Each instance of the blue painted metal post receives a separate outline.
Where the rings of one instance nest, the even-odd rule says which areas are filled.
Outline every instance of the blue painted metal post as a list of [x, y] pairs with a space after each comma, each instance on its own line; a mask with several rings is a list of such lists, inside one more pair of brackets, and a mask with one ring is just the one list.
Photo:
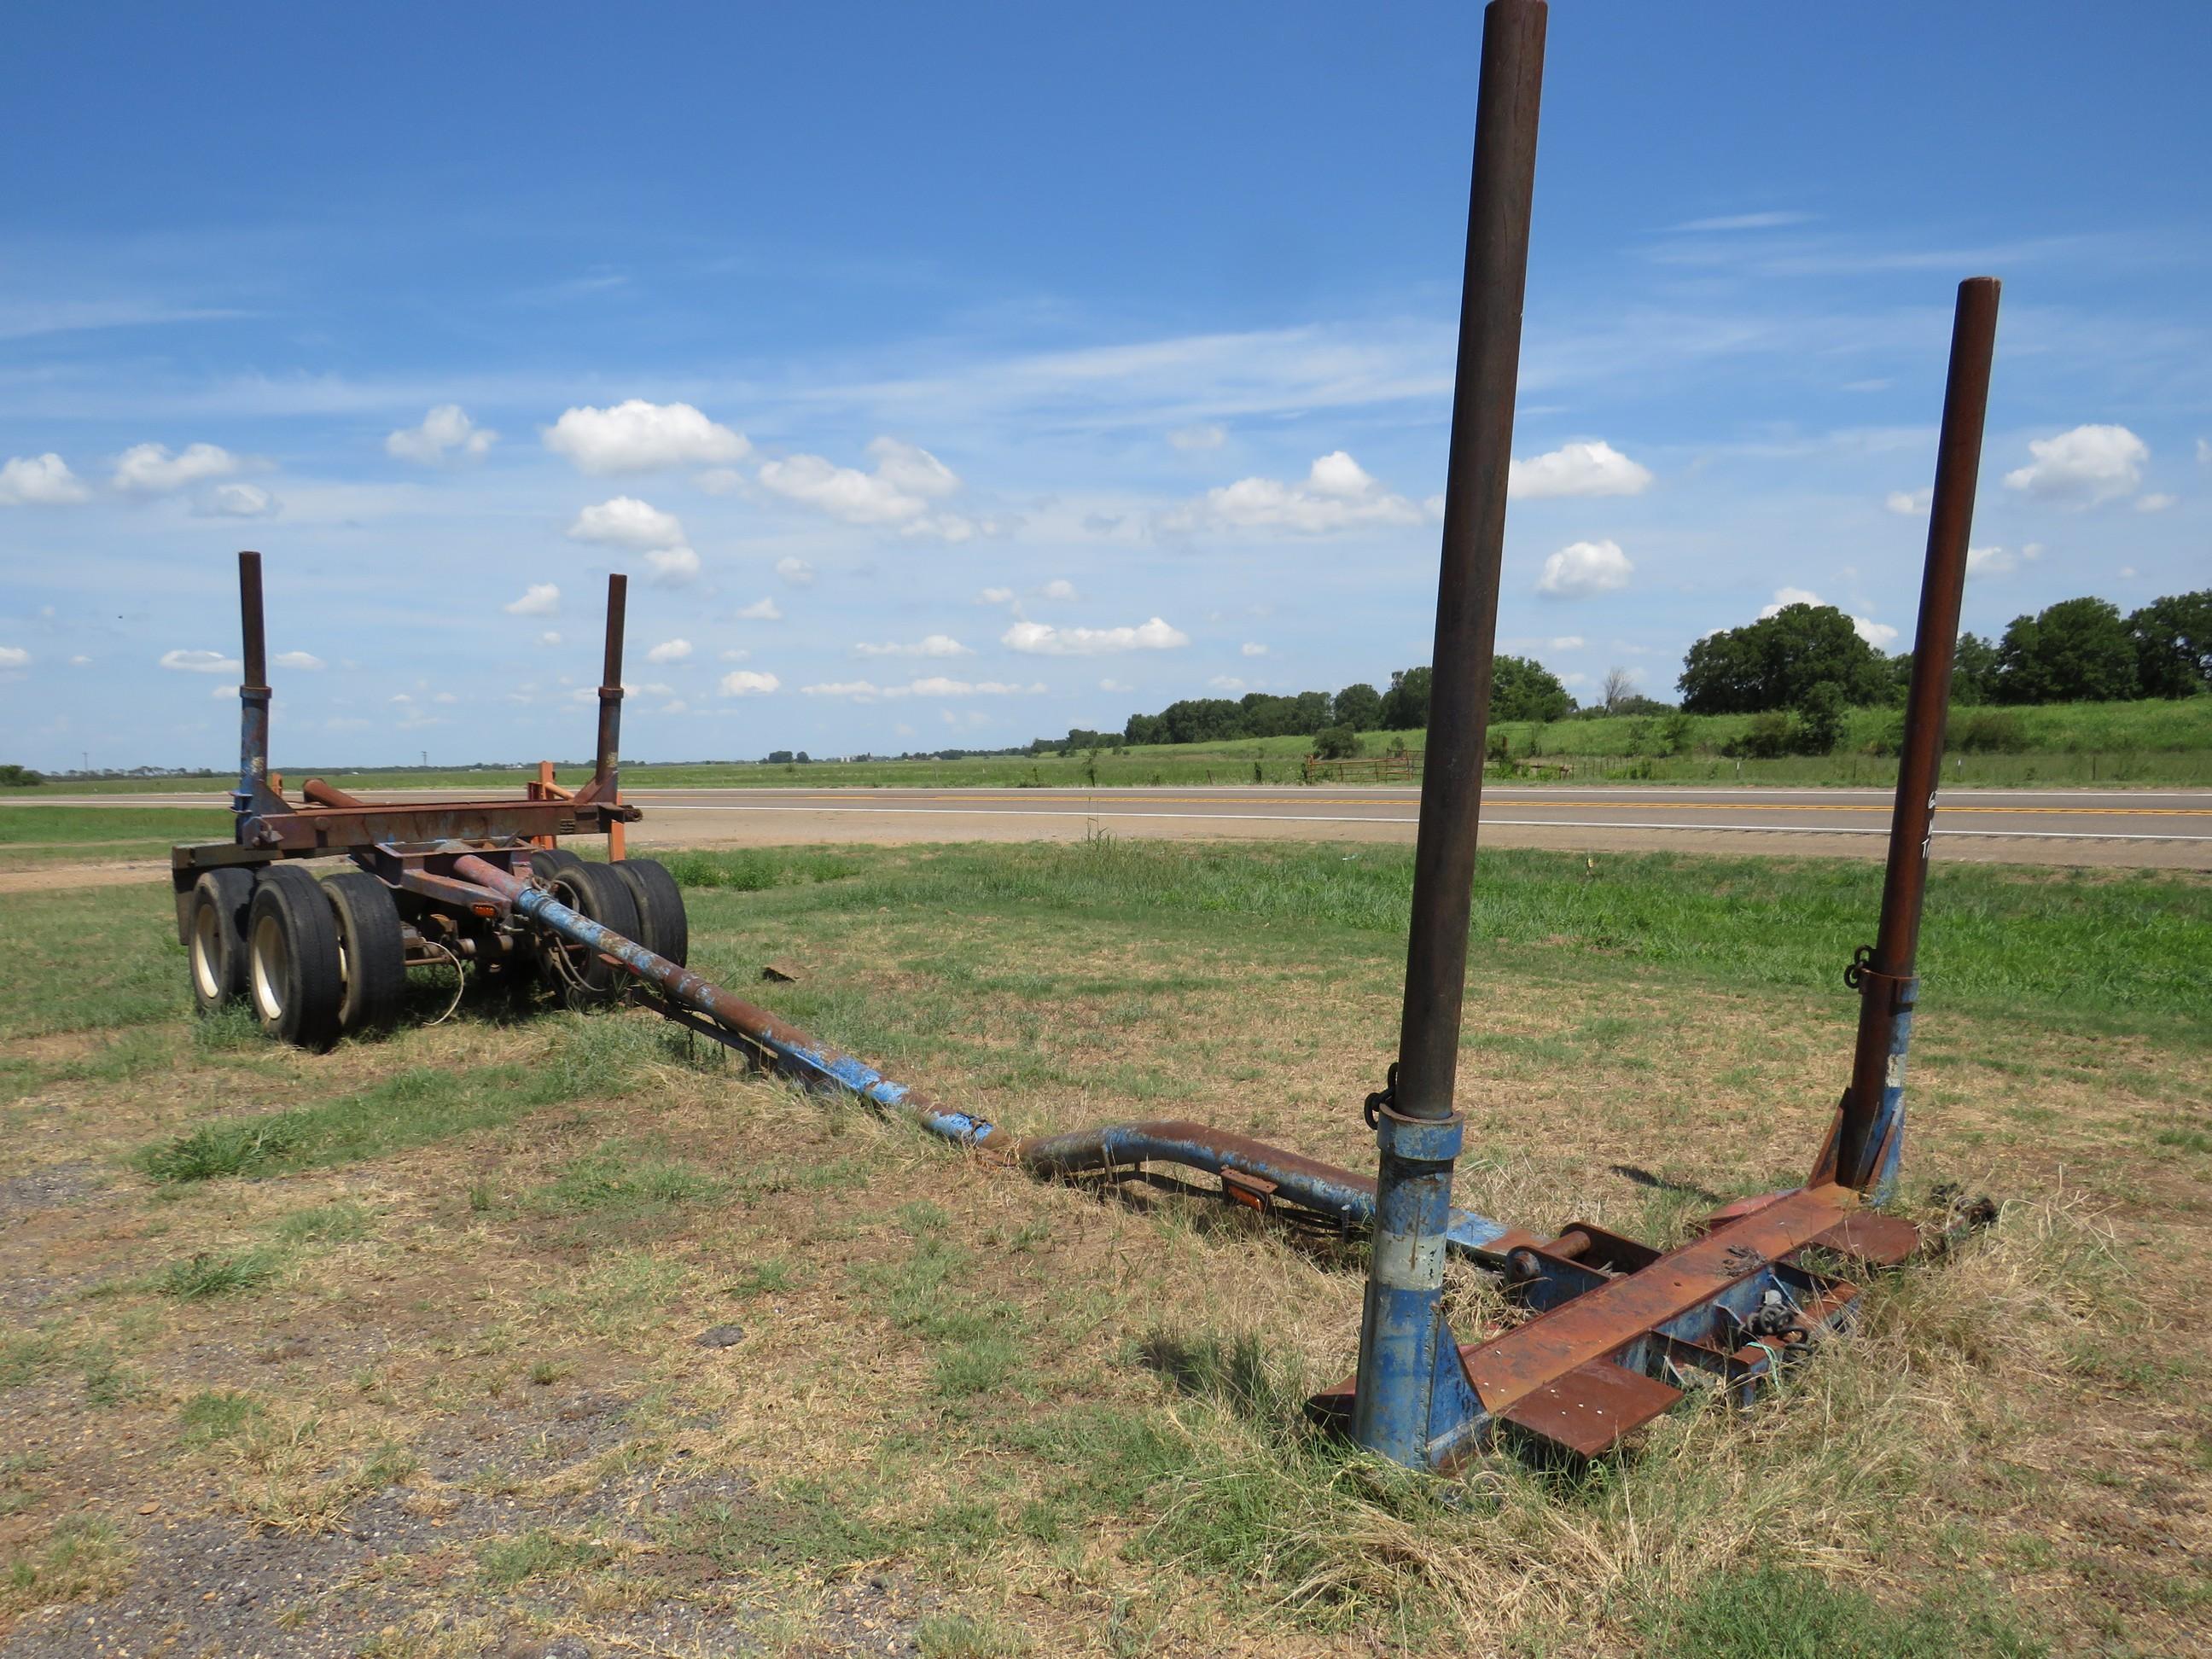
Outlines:
[[1547, 7], [1541, 0], [1494, 0], [1486, 8], [1457, 368], [1446, 489], [1432, 681], [1399, 1056], [1391, 1086], [1374, 1103], [1379, 1153], [1376, 1216], [1351, 1430], [1358, 1444], [1403, 1464], [1432, 1468], [1449, 1459], [1476, 1429], [1479, 1407], [1443, 1316], [1441, 1296], [1453, 1169], [1462, 1133], [1454, 1100], [1516, 395]]

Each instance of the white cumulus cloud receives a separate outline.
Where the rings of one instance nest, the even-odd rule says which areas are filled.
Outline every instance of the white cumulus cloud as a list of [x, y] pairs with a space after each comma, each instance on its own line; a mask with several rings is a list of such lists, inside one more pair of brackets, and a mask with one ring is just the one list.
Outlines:
[[637, 498], [623, 495], [584, 507], [565, 533], [570, 539], [647, 549], [677, 547], [687, 541], [679, 519]]
[[980, 590], [975, 603], [994, 605], [1012, 603], [1016, 596], [1015, 592], [1012, 587], [994, 586]]
[[289, 651], [278, 653], [270, 659], [273, 666], [284, 669], [307, 672], [319, 672], [327, 666], [325, 660], [309, 653], [302, 651]]
[[220, 447], [203, 442], [192, 444], [173, 456], [164, 444], [152, 443], [140, 444], [125, 451], [118, 459], [112, 480], [116, 489], [131, 494], [150, 495], [168, 492], [237, 472], [242, 464], [239, 458]]
[[2179, 498], [2173, 495], [2164, 493], [2150, 493], [2139, 497], [2135, 504], [2136, 510], [2147, 513], [2163, 511], [2175, 505]]
[[10, 646], [0, 646], [0, 671], [19, 671], [27, 668], [33, 659], [30, 653], [23, 647]]
[[871, 472], [839, 465], [819, 455], [800, 453], [762, 464], [757, 475], [760, 483], [773, 493], [847, 523], [867, 526], [894, 526], [908, 534], [933, 535], [949, 541], [965, 541], [978, 532], [977, 523], [957, 514], [932, 511], [932, 506], [961, 489], [959, 477], [928, 451], [896, 439], [881, 436], [870, 444], [867, 453], [876, 465]]
[[784, 614], [771, 596], [764, 598], [740, 608], [734, 613], [737, 619], [747, 621], [781, 621]]
[[772, 693], [780, 690], [780, 678], [773, 673], [739, 669], [723, 676], [720, 683], [721, 691], [725, 696], [739, 696]]
[[665, 641], [653, 646], [646, 653], [647, 661], [655, 664], [663, 664], [684, 660], [693, 654], [693, 647], [688, 640], [678, 637]]
[[793, 586], [804, 586], [811, 585], [816, 580], [816, 570], [807, 560], [793, 556], [787, 556], [777, 560], [774, 568], [777, 576]]
[[864, 657], [908, 657], [946, 658], [974, 654], [973, 650], [945, 634], [930, 634], [919, 641], [909, 643], [890, 641], [877, 643], [858, 643], [853, 648], [855, 654]]
[[1156, 616], [1139, 626], [1104, 629], [1072, 628], [1061, 629], [1031, 621], [1018, 621], [1001, 636], [1001, 643], [1014, 650], [1031, 654], [1089, 655], [1182, 647], [1190, 642], [1188, 635]]
[[1065, 579], [1056, 579], [1047, 583], [1038, 591], [1040, 597], [1054, 601], [1072, 602], [1078, 600], [1082, 597], [1072, 582]]
[[660, 404], [632, 398], [608, 409], [586, 406], [568, 409], [544, 435], [545, 447], [568, 459], [581, 472], [601, 475], [648, 471], [689, 465], [720, 465], [744, 459], [752, 447], [744, 434], [712, 421], [688, 403]]
[[507, 604], [503, 608], [507, 614], [523, 617], [548, 617], [557, 611], [561, 596], [559, 586], [551, 583], [530, 584], [520, 598]]
[[1262, 642], [1246, 641], [1240, 647], [1240, 654], [1249, 658], [1255, 658], [1267, 655], [1269, 647]]
[[158, 660], [159, 667], [176, 672], [236, 675], [242, 672], [242, 661], [216, 651], [199, 649], [173, 649], [163, 653]]
[[647, 580], [657, 586], [675, 586], [687, 584], [696, 578], [702, 568], [698, 555], [688, 545], [648, 550], [644, 556], [647, 567]]
[[1919, 516], [1928, 513], [1932, 498], [1932, 489], [1916, 491], [1893, 490], [1887, 495], [1884, 504], [1887, 511], [1902, 516]]
[[1985, 576], [2002, 576], [2015, 574], [2024, 566], [2039, 559], [2043, 550], [2041, 544], [2028, 543], [2015, 551], [1999, 545], [1969, 548], [1967, 568], [1970, 574]]
[[1255, 476], [1208, 491], [1204, 498], [1168, 516], [1170, 529], [1215, 528], [1234, 530], [1283, 529], [1315, 535], [1367, 525], [1417, 523], [1422, 509], [1404, 496], [1388, 492], [1346, 452], [1339, 450], [1316, 459], [1304, 480], [1296, 483]]
[[0, 468], [0, 506], [77, 504], [89, 499], [90, 491], [58, 453], [50, 452], [35, 457], [10, 457]]
[[385, 449], [395, 458], [431, 466], [454, 460], [480, 460], [498, 437], [497, 432], [477, 427], [459, 404], [447, 403], [430, 409], [419, 426], [393, 430], [385, 440]]
[[1227, 434], [1222, 426], [1212, 424], [1198, 424], [1171, 431], [1167, 434], [1170, 443], [1176, 449], [1188, 453], [1217, 450], [1225, 442]]
[[1568, 599], [1589, 597], [1626, 587], [1633, 574], [1634, 565], [1617, 543], [1609, 539], [1576, 542], [1551, 554], [1545, 562], [1538, 583], [1539, 592], [1553, 597]]
[[193, 512], [198, 516], [252, 518], [267, 516], [274, 513], [279, 505], [269, 492], [255, 485], [239, 482], [230, 482], [218, 484], [194, 504]]
[[1653, 473], [1601, 441], [1566, 443], [1559, 449], [1524, 460], [1511, 460], [1509, 470], [1509, 495], [1525, 499], [1612, 496], [1639, 494], [1653, 483]]
[[2130, 492], [2139, 483], [2149, 455], [2148, 445], [2124, 426], [2087, 423], [2051, 438], [2030, 441], [2031, 464], [2005, 474], [2006, 487], [2050, 499], [2075, 499], [2093, 503]]

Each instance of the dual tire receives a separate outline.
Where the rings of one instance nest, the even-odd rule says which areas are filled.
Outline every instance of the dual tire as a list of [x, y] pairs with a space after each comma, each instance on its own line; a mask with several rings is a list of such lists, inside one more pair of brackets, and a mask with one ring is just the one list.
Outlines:
[[195, 886], [187, 912], [186, 945], [194, 1006], [205, 1015], [243, 997], [265, 1035], [318, 1053], [328, 1049], [342, 1033], [368, 1034], [388, 1029], [398, 1018], [405, 990], [404, 943], [398, 909], [388, 888], [365, 872], [349, 872], [320, 883], [304, 867], [277, 863], [255, 875], [241, 868], [204, 872]]
[[[405, 948], [401, 919], [390, 889], [366, 872], [349, 871], [320, 883], [303, 866], [278, 863], [261, 869], [220, 868], [203, 872], [185, 906], [185, 940], [195, 1006], [205, 1015], [243, 997], [265, 1035], [314, 1052], [327, 1050], [342, 1034], [368, 1035], [389, 1030], [399, 1017], [406, 990]], [[532, 871], [568, 907], [680, 965], [688, 963], [688, 922], [679, 887], [664, 865], [648, 859], [596, 865], [556, 848], [532, 854]], [[606, 957], [542, 930], [538, 948], [539, 974], [572, 1006], [594, 1006], [619, 999], [630, 975]]]
[[[688, 925], [679, 887], [665, 866], [653, 860], [627, 860], [608, 864], [589, 863], [562, 849], [545, 849], [532, 854], [531, 873], [565, 906], [682, 966], [688, 961]], [[548, 930], [541, 930], [538, 946], [541, 975], [571, 1006], [592, 1006], [618, 999], [631, 977], [621, 966]]]

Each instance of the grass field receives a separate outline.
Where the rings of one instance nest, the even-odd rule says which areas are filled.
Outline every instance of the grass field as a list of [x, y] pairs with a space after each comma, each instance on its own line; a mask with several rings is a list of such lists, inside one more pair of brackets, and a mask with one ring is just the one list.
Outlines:
[[[161, 884], [10, 895], [16, 969], [0, 980], [0, 1282], [17, 1314], [0, 1352], [0, 1404], [15, 1431], [0, 1468], [0, 1644], [9, 1655], [93, 1652], [88, 1634], [185, 1653], [523, 1654], [570, 1637], [596, 1653], [1230, 1654], [2156, 1655], [2200, 1650], [2212, 1634], [2212, 1358], [2198, 1287], [2212, 1262], [2211, 882], [1949, 865], [1933, 877], [1907, 1163], [1912, 1200], [1948, 1179], [2002, 1199], [1998, 1225], [1954, 1256], [1873, 1285], [1865, 1333], [1819, 1353], [1759, 1410], [1677, 1413], [1633, 1456], [1569, 1479], [1501, 1462], [1441, 1484], [1370, 1465], [1303, 1429], [1296, 1402], [1349, 1367], [1362, 1285], [1357, 1249], [1304, 1248], [1205, 1202], [1107, 1199], [987, 1170], [912, 1132], [718, 1066], [646, 1015], [484, 1012], [313, 1059], [266, 1047], [238, 1019], [191, 1021]], [[1358, 1166], [1373, 1157], [1358, 1112], [1390, 1050], [1411, 858], [1403, 848], [1157, 845], [679, 854], [701, 967], [945, 1099], [1026, 1131], [1146, 1115], [1198, 1117]], [[1463, 1203], [1538, 1228], [1582, 1218], [1672, 1243], [1705, 1200], [1797, 1179], [1840, 1085], [1854, 1011], [1838, 970], [1871, 927], [1880, 872], [1853, 863], [1484, 854], [1465, 1056]], [[1453, 1280], [1462, 1336], [1501, 1311], [1473, 1275]]]
[[[623, 778], [629, 787], [1079, 787], [1300, 782], [1310, 737], [1292, 735], [1212, 744], [1142, 746], [1095, 754], [938, 761], [818, 762], [777, 766], [735, 763], [625, 766]], [[1855, 710], [1834, 755], [1736, 761], [1718, 753], [1749, 727], [1751, 716], [1692, 716], [1688, 754], [1659, 755], [1662, 719], [1614, 718], [1498, 724], [1513, 757], [1566, 763], [1566, 773], [1547, 770], [1540, 781], [1570, 785], [1642, 781], [1887, 787], [1895, 781], [1894, 760], [1869, 750], [1892, 732], [1895, 710]], [[2185, 700], [2054, 706], [2003, 711], [2016, 719], [2022, 752], [1955, 754], [1946, 768], [1946, 786], [2075, 785], [2160, 787], [2212, 785], [2212, 696]], [[414, 787], [514, 791], [535, 769], [515, 767], [465, 769], [335, 770], [321, 775], [349, 791]], [[227, 791], [228, 775], [198, 779], [112, 779], [0, 792], [0, 800], [35, 799], [40, 793]], [[1378, 757], [1395, 741], [1418, 750], [1426, 735], [1419, 730], [1363, 733], [1362, 754]], [[588, 763], [562, 768], [562, 781], [572, 785], [589, 776]], [[295, 783], [318, 773], [297, 767], [289, 772]], [[1954, 711], [1954, 731], [1973, 711]]]

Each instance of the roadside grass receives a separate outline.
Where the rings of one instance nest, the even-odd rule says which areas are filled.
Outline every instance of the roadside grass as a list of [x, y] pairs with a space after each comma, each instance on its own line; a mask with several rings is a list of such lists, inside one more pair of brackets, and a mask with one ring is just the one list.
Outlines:
[[[33, 1425], [40, 1462], [0, 1469], [0, 1545], [19, 1628], [80, 1597], [108, 1619], [149, 1605], [130, 1553], [169, 1522], [251, 1529], [277, 1551], [373, 1524], [380, 1561], [318, 1590], [315, 1612], [364, 1652], [459, 1654], [514, 1614], [610, 1650], [738, 1627], [799, 1650], [945, 1653], [2142, 1654], [2191, 1650], [2212, 1624], [2212, 1358], [2194, 1289], [2212, 1265], [2205, 1153], [2185, 1140], [2212, 1105], [2185, 976], [2202, 969], [2212, 883], [1939, 867], [1912, 1079], [1911, 1203], [1944, 1178], [2004, 1199], [1996, 1227], [1939, 1261], [1868, 1283], [1860, 1332], [1811, 1354], [1778, 1395], [1747, 1413], [1699, 1401], [1655, 1425], [1638, 1454], [1577, 1474], [1489, 1461], [1442, 1483], [1377, 1465], [1310, 1430], [1301, 1402], [1351, 1368], [1363, 1279], [1358, 1247], [1298, 1243], [1231, 1209], [1151, 1189], [1038, 1185], [873, 1116], [683, 1052], [647, 1015], [476, 1017], [313, 1058], [198, 1037], [177, 1006], [144, 1023], [129, 1089], [65, 981], [41, 1005], [0, 987], [0, 1039], [20, 1060], [9, 1172], [39, 1172], [0, 1232], [0, 1281], [27, 1311], [0, 1345], [0, 1407]], [[1357, 1101], [1379, 1082], [1395, 1014], [1406, 872], [1375, 848], [1138, 848], [1094, 846], [746, 855], [716, 884], [717, 854], [686, 858], [697, 963], [932, 1092], [1027, 1129], [1173, 1109], [1355, 1165], [1373, 1157]], [[1668, 1242], [1717, 1197], [1797, 1180], [1839, 1085], [1853, 1005], [1835, 975], [1872, 919], [1876, 880], [1856, 866], [1486, 854], [1462, 1079], [1470, 1134], [1459, 1200], [1537, 1228], [1580, 1218]], [[29, 944], [90, 918], [181, 981], [166, 908], [113, 889], [84, 908], [25, 905]], [[57, 1526], [86, 1513], [111, 1531], [106, 1570], [52, 1566]], [[1455, 1266], [1449, 1286], [1464, 1340], [1506, 1316], [1485, 1281]], [[2088, 963], [2072, 986], [2035, 956]]]

